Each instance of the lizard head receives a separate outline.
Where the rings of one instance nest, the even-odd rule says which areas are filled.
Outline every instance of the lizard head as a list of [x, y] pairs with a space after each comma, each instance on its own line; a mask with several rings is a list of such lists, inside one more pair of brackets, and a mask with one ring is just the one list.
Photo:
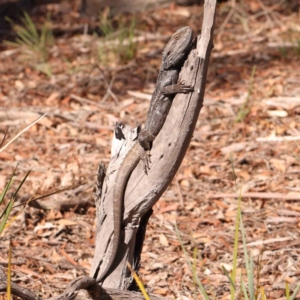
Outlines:
[[166, 70], [170, 69], [175, 68], [181, 65], [181, 64], [187, 55], [189, 51], [188, 51], [192, 43], [193, 33], [192, 34], [192, 29], [188, 26], [186, 26], [176, 31], [172, 36], [170, 40], [165, 47], [163, 52], [162, 59], [163, 68]]

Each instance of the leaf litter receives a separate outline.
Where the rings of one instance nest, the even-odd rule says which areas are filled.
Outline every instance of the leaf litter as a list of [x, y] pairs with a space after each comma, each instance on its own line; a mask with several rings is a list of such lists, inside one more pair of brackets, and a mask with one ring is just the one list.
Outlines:
[[[218, 5], [213, 52], [209, 69], [204, 105], [188, 152], [172, 184], [155, 206], [153, 215], [150, 220], [143, 250], [140, 276], [151, 292], [175, 299], [201, 298], [176, 235], [175, 221], [178, 225], [183, 243], [192, 260], [197, 248], [196, 265], [197, 273], [208, 294], [217, 299], [230, 299], [229, 280], [222, 271], [222, 266], [230, 271], [232, 264], [237, 199], [242, 190], [242, 212], [249, 251], [253, 254], [256, 267], [260, 272], [258, 285], [263, 286], [267, 299], [285, 299], [285, 283], [289, 283], [292, 291], [299, 282], [300, 190], [300, 159], [299, 44], [298, 13], [285, 2], [255, 0], [241, 3], [227, 2]], [[95, 50], [97, 36], [82, 34], [55, 37], [47, 62], [51, 75], [36, 68], [21, 46], [15, 50], [9, 47], [1, 52], [0, 105], [6, 109], [0, 113], [0, 129], [3, 134], [9, 125], [8, 140], [46, 111], [48, 116], [23, 134], [0, 155], [1, 179], [2, 187], [18, 163], [16, 184], [28, 170], [32, 171], [21, 192], [18, 202], [70, 185], [88, 182], [76, 191], [68, 191], [28, 206], [9, 227], [1, 238], [0, 249], [0, 265], [6, 269], [9, 237], [13, 238], [13, 280], [46, 296], [53, 296], [62, 291], [66, 283], [78, 276], [88, 274], [94, 251], [95, 226], [94, 221], [96, 212], [93, 202], [93, 187], [98, 162], [108, 163], [110, 159], [110, 146], [114, 123], [121, 120], [133, 126], [144, 122], [148, 106], [149, 92], [153, 91], [162, 48], [175, 28], [188, 25], [199, 35], [201, 23], [202, 6], [182, 7], [173, 5], [137, 15], [140, 35], [135, 59], [121, 66], [113, 62], [109, 65], [97, 60]], [[238, 273], [245, 276], [242, 248], [238, 257]], [[65, 15], [63, 20], [55, 19], [55, 26], [65, 28], [66, 20]], [[70, 24], [76, 24], [78, 14], [70, 14]], [[251, 75], [254, 64], [256, 69], [252, 80]], [[230, 161], [233, 157], [234, 174]], [[237, 122], [237, 115], [244, 116]]]

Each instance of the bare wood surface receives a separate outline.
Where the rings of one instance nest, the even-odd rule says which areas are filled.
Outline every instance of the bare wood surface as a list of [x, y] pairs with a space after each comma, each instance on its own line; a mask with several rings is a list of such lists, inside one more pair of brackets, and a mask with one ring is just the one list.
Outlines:
[[[105, 279], [103, 286], [107, 288], [127, 289], [131, 280], [127, 272], [126, 261], [132, 262], [139, 259], [134, 254], [136, 235], [140, 218], [151, 209], [171, 182], [179, 167], [190, 143], [203, 102], [206, 78], [210, 54], [213, 46], [212, 40], [216, 1], [208, 0], [205, 4], [201, 38], [198, 38], [197, 49], [191, 51], [180, 74], [180, 81], [184, 80], [185, 84], [194, 86], [194, 92], [189, 95], [180, 94], [175, 97], [170, 112], [162, 129], [154, 142], [151, 152], [151, 160], [150, 171], [145, 176], [143, 164], [139, 164], [130, 177], [124, 197], [124, 217], [123, 227], [124, 242], [117, 256], [118, 267]], [[105, 269], [110, 251], [110, 241], [113, 234], [113, 219], [112, 210], [114, 181], [119, 166], [133, 143], [132, 137], [128, 137], [116, 148], [112, 151], [121, 155], [114, 155], [107, 171], [107, 176], [103, 188], [103, 193], [100, 203], [100, 214], [97, 220], [97, 231], [95, 255], [93, 261], [90, 276], [95, 277]], [[128, 127], [124, 133], [125, 138], [128, 131]]]

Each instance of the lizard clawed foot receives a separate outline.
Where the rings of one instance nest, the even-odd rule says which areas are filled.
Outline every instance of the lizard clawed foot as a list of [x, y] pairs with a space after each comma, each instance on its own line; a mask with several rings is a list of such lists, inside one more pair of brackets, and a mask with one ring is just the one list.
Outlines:
[[184, 81], [180, 82], [180, 83], [167, 86], [161, 88], [161, 93], [165, 95], [170, 95], [180, 93], [187, 93], [192, 92], [194, 91], [194, 87], [189, 85], [185, 85]]
[[182, 85], [181, 89], [181, 93], [187, 93], [195, 91], [193, 90], [195, 89], [191, 86], [187, 85]]
[[179, 84], [180, 85], [179, 90], [180, 90], [179, 93], [187, 93], [192, 92], [194, 91], [194, 87], [190, 85], [186, 85], [184, 80], [181, 80]]
[[143, 155], [141, 155], [141, 160], [143, 161], [144, 167], [144, 171], [147, 176], [148, 174], [148, 170], [150, 169], [151, 157], [150, 151], [145, 151]]

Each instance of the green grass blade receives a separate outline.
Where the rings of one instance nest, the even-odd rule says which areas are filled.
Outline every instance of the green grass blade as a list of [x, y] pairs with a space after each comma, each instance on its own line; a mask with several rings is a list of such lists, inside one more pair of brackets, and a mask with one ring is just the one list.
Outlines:
[[264, 288], [262, 287], [260, 287], [261, 295], [261, 300], [267, 300], [265, 295]]
[[[238, 207], [236, 216], [235, 227], [234, 245], [233, 262], [233, 268], [231, 276], [231, 280], [234, 284], [236, 281], [236, 271], [237, 267], [238, 249], [238, 245], [239, 231], [241, 211], [241, 195], [238, 200]], [[234, 300], [234, 290], [232, 286], [230, 286], [231, 294], [231, 300]], [[232, 164], [233, 171], [234, 173], [233, 162]]]
[[290, 300], [290, 290], [289, 283], [287, 282], [285, 282], [285, 288], [286, 286], [285, 290], [286, 296], [286, 300]]
[[196, 272], [197, 266], [198, 249], [199, 248], [194, 247], [193, 254], [193, 259], [192, 268], [193, 272]]
[[232, 288], [233, 288], [233, 292], [232, 290], [233, 293], [233, 295], [236, 289], [234, 282], [233, 282], [231, 277], [230, 276], [228, 272], [224, 266], [222, 266], [223, 273], [225, 274], [229, 281]]
[[[68, 186], [64, 188], [48, 193], [37, 197], [29, 200], [28, 199], [27, 203], [31, 201], [34, 201], [46, 198], [53, 195], [70, 190], [71, 190], [78, 187], [86, 184], [85, 182], [76, 185]], [[19, 203], [21, 204], [17, 204], [12, 208], [14, 208], [25, 205], [23, 204], [25, 203]]]
[[188, 256], [188, 253], [186, 251], [184, 246], [176, 223], [175, 224], [176, 232], [178, 239], [180, 243], [185, 256], [191, 271], [192, 271], [193, 273], [193, 277], [199, 288], [205, 300], [209, 300], [208, 296], [199, 278], [196, 273], [195, 271], [194, 273], [193, 271], [193, 267]]
[[300, 288], [300, 284], [298, 284], [291, 297], [290, 296], [290, 300], [294, 300], [297, 295]]
[[50, 29], [48, 24], [52, 21], [51, 20], [50, 14], [47, 14], [47, 18], [45, 23], [43, 24], [40, 37], [40, 42], [39, 40], [40, 45], [45, 49], [46, 52], [46, 47], [47, 45], [51, 45], [53, 40], [52, 37], [53, 37], [53, 33], [51, 27]]
[[[14, 176], [15, 172], [14, 172], [9, 181], [7, 185], [6, 185], [4, 189], [0, 195], [0, 203], [1, 205], [3, 201], [7, 192], [11, 186], [13, 182], [14, 178]], [[0, 219], [2, 218], [4, 213], [2, 213], [2, 216], [1, 214]]]
[[246, 269], [248, 281], [249, 290], [250, 300], [254, 300], [254, 281], [253, 262], [253, 258], [251, 254], [250, 256], [250, 260], [249, 257], [246, 244], [245, 229], [243, 223], [241, 212], [240, 213], [240, 225], [242, 236], [243, 245], [244, 253], [244, 258], [246, 266]]
[[[53, 31], [51, 25], [52, 24], [51, 17], [50, 13], [48, 14], [47, 15], [47, 22], [45, 24], [45, 28], [47, 29], [46, 32], [46, 44], [52, 45], [53, 43]], [[50, 24], [50, 26], [47, 25]]]
[[12, 256], [12, 240], [10, 239], [9, 245], [8, 256], [8, 260], [7, 277], [7, 299], [12, 299], [11, 288], [12, 283], [11, 276], [12, 270], [11, 266]]
[[249, 272], [248, 281], [249, 289], [250, 299], [253, 300], [255, 299], [255, 295], [254, 282], [254, 267], [253, 256], [251, 252], [250, 255], [250, 268]]
[[233, 157], [231, 152], [230, 155], [230, 164], [232, 169], [235, 185], [236, 191], [237, 189], [237, 183], [236, 181], [237, 177], [235, 173], [234, 164], [234, 162]]
[[104, 36], [104, 37], [108, 37], [109, 35], [113, 33], [114, 29], [112, 23], [112, 21], [110, 17], [110, 12], [109, 10], [107, 11], [101, 12], [99, 18], [100, 22], [99, 23], [99, 27], [102, 32]]
[[259, 283], [260, 281], [260, 275], [262, 268], [262, 264], [264, 248], [263, 247], [260, 251], [260, 254], [258, 260], [257, 274], [256, 279], [256, 283], [255, 298], [256, 300], [259, 296], [259, 293], [261, 293], [263, 298], [263, 296], [264, 290], [261, 288]]
[[43, 24], [41, 31], [41, 33], [39, 42], [40, 46], [45, 47], [47, 43], [47, 28], [46, 24]]
[[15, 28], [15, 30], [19, 37], [25, 40], [29, 40], [31, 43], [35, 43], [37, 41], [36, 37], [34, 37], [30, 31], [25, 27], [21, 27], [20, 25], [16, 25]]
[[[23, 19], [23, 23], [24, 27], [17, 25], [14, 26], [14, 29], [18, 36], [29, 46], [35, 45], [39, 42], [39, 38], [38, 33], [36, 30], [36, 28], [32, 30], [30, 25], [27, 24], [26, 20]], [[34, 26], [35, 28], [35, 25]]]
[[31, 171], [32, 170], [29, 170], [26, 175], [25, 175], [23, 179], [19, 185], [16, 191], [13, 196], [13, 198], [14, 200], [16, 196], [22, 186], [26, 180], [29, 175]]
[[16, 30], [17, 34], [19, 37], [20, 38], [16, 38], [16, 43], [21, 46], [23, 45], [24, 46], [28, 46], [26, 47], [30, 48], [34, 47], [34, 42], [29, 38], [25, 36], [27, 35], [24, 35], [19, 31]]
[[256, 71], [256, 67], [258, 66], [254, 65], [252, 69], [250, 81], [250, 85], [248, 89], [247, 101], [248, 99], [249, 101], [249, 99], [251, 96], [253, 92], [254, 82], [255, 75]]
[[[2, 219], [0, 225], [0, 234], [2, 233], [5, 227], [5, 225], [12, 209], [14, 202], [14, 200], [10, 200], [5, 209], [0, 219]], [[2, 217], [3, 215], [3, 219]]]
[[249, 299], [246, 287], [244, 282], [241, 276], [241, 285], [244, 297], [245, 300], [249, 300]]
[[5, 130], [4, 135], [1, 142], [0, 143], [0, 149], [4, 143], [5, 140], [7, 136], [9, 127], [7, 126]]
[[24, 14], [25, 20], [24, 18], [23, 23], [28, 30], [29, 34], [30, 32], [32, 36], [37, 42], [39, 39], [39, 35], [35, 25], [27, 12], [24, 12]]

